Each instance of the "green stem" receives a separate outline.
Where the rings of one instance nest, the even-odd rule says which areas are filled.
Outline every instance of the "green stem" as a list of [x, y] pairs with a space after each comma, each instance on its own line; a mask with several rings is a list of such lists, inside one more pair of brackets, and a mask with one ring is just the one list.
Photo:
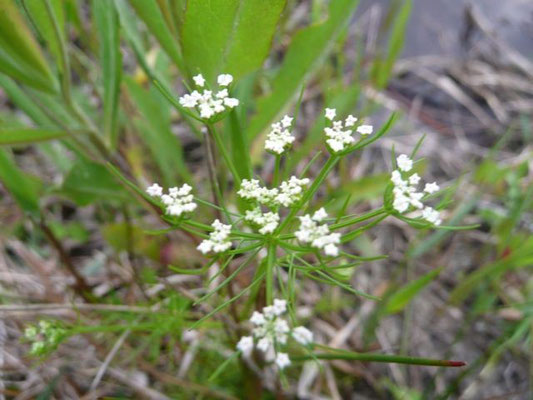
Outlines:
[[208, 129], [210, 134], [212, 135], [215, 140], [217, 147], [220, 152], [234, 179], [236, 187], [240, 185], [241, 178], [233, 162], [232, 161], [230, 156], [220, 136], [213, 125], [207, 124]]
[[281, 158], [281, 154], [280, 156], [279, 154], [275, 156], [275, 160], [273, 176], [272, 182], [272, 186], [277, 187], [279, 184], [280, 170]]
[[335, 229], [339, 229], [359, 223], [375, 217], [380, 215], [386, 212], [384, 208], [382, 206], [380, 209], [374, 210], [362, 215], [346, 221], [337, 223], [330, 226], [330, 229], [335, 230]]
[[300, 361], [313, 359], [334, 360], [350, 360], [401, 364], [450, 367], [461, 367], [466, 365], [466, 363], [461, 361], [440, 360], [414, 357], [381, 354], [365, 353], [346, 353], [342, 352], [336, 353], [316, 353], [309, 355], [295, 356], [291, 356], [291, 359], [295, 361]]
[[332, 155], [327, 161], [322, 168], [318, 176], [313, 182], [311, 186], [304, 194], [302, 198], [295, 207], [291, 209], [291, 210], [283, 222], [279, 227], [277, 231], [280, 232], [289, 224], [297, 213], [308, 200], [314, 195], [321, 185], [329, 173], [340, 159], [339, 155]]
[[268, 246], [267, 260], [266, 271], [266, 304], [270, 306], [273, 302], [273, 297], [274, 275], [274, 271], [276, 260], [276, 243], [273, 241], [271, 241]]

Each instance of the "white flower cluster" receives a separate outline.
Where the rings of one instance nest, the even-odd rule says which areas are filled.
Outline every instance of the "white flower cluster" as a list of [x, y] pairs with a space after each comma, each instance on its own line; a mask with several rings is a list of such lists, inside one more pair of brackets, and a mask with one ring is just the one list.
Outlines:
[[[328, 138], [326, 142], [331, 150], [335, 153], [342, 151], [348, 146], [355, 142], [352, 129], [346, 129], [354, 126], [358, 120], [355, 116], [349, 115], [344, 121], [335, 121], [336, 111], [335, 109], [326, 108], [325, 113], [326, 118], [332, 121], [332, 126], [324, 129], [325, 134]], [[372, 125], [361, 125], [356, 128], [356, 132], [362, 135], [367, 135], [372, 133], [373, 129]]]
[[273, 305], [262, 308], [263, 313], [255, 311], [250, 320], [255, 327], [252, 332], [253, 336], [243, 336], [237, 344], [237, 348], [245, 357], [249, 357], [254, 347], [254, 338], [256, 342], [255, 347], [264, 353], [266, 361], [274, 361], [279, 368], [282, 369], [291, 364], [287, 354], [282, 352], [277, 351], [276, 346], [286, 344], [289, 336], [292, 336], [294, 340], [303, 345], [307, 345], [313, 341], [313, 333], [306, 328], [302, 326], [297, 327], [291, 331], [286, 320], [280, 317], [286, 312], [286, 300], [275, 299]]
[[[230, 85], [233, 80], [232, 76], [228, 74], [220, 74], [217, 80], [218, 85], [225, 88], [213, 94], [213, 91], [204, 89], [202, 93], [196, 90], [179, 98], [179, 104], [185, 108], [197, 108], [201, 118], [209, 119], [216, 114], [222, 113], [228, 108], [233, 108], [239, 105], [239, 100], [231, 97], [229, 97], [228, 89], [226, 87]], [[205, 85], [205, 79], [200, 73], [192, 78], [196, 85], [202, 89]]]
[[175, 187], [169, 188], [168, 194], [163, 194], [163, 188], [156, 183], [145, 189], [149, 196], [160, 198], [163, 203], [166, 207], [166, 213], [173, 216], [181, 216], [182, 214], [192, 212], [197, 208], [197, 204], [193, 202], [194, 197], [191, 193], [192, 189], [191, 185], [185, 184], [181, 187]]
[[38, 325], [25, 327], [24, 335], [25, 339], [32, 342], [30, 354], [35, 355], [41, 355], [52, 349], [58, 345], [64, 337], [66, 332], [64, 329], [45, 320], [41, 320]]
[[204, 254], [211, 252], [218, 253], [224, 252], [230, 248], [232, 244], [229, 237], [231, 230], [231, 225], [226, 225], [222, 223], [216, 218], [212, 225], [214, 231], [209, 234], [209, 238], [202, 241], [197, 247], [198, 250]]
[[260, 207], [257, 207], [252, 210], [247, 210], [245, 216], [245, 220], [251, 222], [256, 225], [260, 226], [259, 233], [264, 234], [272, 233], [277, 227], [279, 223], [280, 218], [277, 213], [271, 212], [263, 213]]
[[412, 170], [413, 162], [407, 155], [403, 154], [397, 157], [397, 163], [398, 169], [393, 171], [391, 175], [391, 180], [394, 185], [393, 193], [394, 195], [393, 208], [400, 213], [407, 211], [411, 206], [422, 211], [422, 218], [435, 225], [440, 225], [442, 221], [440, 217], [440, 213], [436, 210], [429, 206], [425, 206], [421, 201], [425, 194], [431, 194], [438, 191], [439, 187], [435, 182], [431, 183], [426, 183], [423, 192], [418, 192], [416, 188], [421, 179], [417, 173], [410, 174], [405, 181], [401, 173], [406, 173]]
[[261, 204], [269, 206], [282, 206], [289, 207], [299, 201], [303, 192], [303, 187], [310, 183], [308, 178], [300, 179], [293, 175], [289, 180], [281, 183], [279, 188], [274, 188], [270, 189], [260, 186], [259, 180], [253, 179], [250, 180], [246, 179], [242, 180], [241, 187], [237, 193], [242, 198], [249, 200], [254, 200]]
[[299, 217], [300, 221], [300, 228], [295, 233], [296, 238], [301, 242], [306, 243], [310, 243], [313, 248], [323, 249], [325, 254], [331, 256], [337, 256], [339, 252], [337, 245], [340, 243], [340, 233], [330, 233], [329, 227], [325, 224], [319, 225], [327, 216], [325, 209], [321, 208], [315, 212], [312, 216], [309, 214]]
[[275, 123], [271, 125], [272, 129], [268, 135], [265, 144], [265, 149], [276, 154], [280, 155], [294, 142], [295, 138], [291, 134], [289, 130], [291, 126], [293, 118], [287, 115], [279, 122]]

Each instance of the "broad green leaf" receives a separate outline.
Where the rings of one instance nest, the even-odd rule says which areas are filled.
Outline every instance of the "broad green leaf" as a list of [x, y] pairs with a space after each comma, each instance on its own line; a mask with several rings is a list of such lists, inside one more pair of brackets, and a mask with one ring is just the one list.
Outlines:
[[184, 66], [178, 40], [173, 35], [166, 24], [165, 19], [156, 1], [157, 0], [130, 0], [130, 3], [133, 7], [139, 16], [144, 22], [150, 31], [156, 38], [163, 48], [174, 62], [180, 71], [184, 72]]
[[40, 49], [15, 4], [14, 0], [2, 0], [0, 3], [0, 72], [4, 73], [30, 86], [40, 90], [51, 92], [56, 92], [56, 85], [52, 75]]
[[404, 1], [400, 9], [396, 14], [390, 34], [388, 49], [384, 61], [380, 57], [376, 57], [372, 72], [375, 83], [379, 88], [385, 87], [390, 77], [394, 64], [400, 53], [403, 47], [407, 25], [412, 7], [412, 0], [404, 0]]
[[166, 185], [173, 185], [177, 183], [176, 176], [177, 171], [183, 180], [190, 181], [190, 175], [184, 162], [183, 155], [183, 151], [180, 142], [172, 133], [170, 129], [170, 111], [166, 101], [158, 91], [154, 88], [148, 91], [144, 89], [130, 77], [125, 77], [125, 81], [128, 91], [142, 117], [133, 118], [135, 125], [141, 134], [144, 141], [152, 153], [154, 159], [158, 164]]
[[18, 109], [22, 111], [37, 124], [40, 125], [52, 126], [53, 125], [50, 119], [37, 105], [32, 97], [25, 92], [11, 79], [8, 76], [0, 74], [0, 86], [5, 92], [7, 96], [14, 105], [16, 105]]
[[65, 19], [62, 0], [43, 0], [39, 1], [29, 0], [23, 0], [23, 5], [35, 27], [46, 43], [46, 44], [56, 60], [56, 64], [61, 72], [63, 64], [61, 60], [62, 54], [61, 46], [58, 35], [55, 29], [47, 9], [48, 5], [56, 18], [60, 30], [59, 34], [64, 36]]
[[0, 149], [0, 181], [9, 192], [24, 211], [35, 216], [39, 215], [39, 196], [38, 189], [34, 181], [33, 181], [28, 177], [17, 167], [9, 150]]
[[397, 290], [389, 297], [384, 309], [385, 313], [392, 314], [402, 311], [413, 298], [425, 287], [435, 279], [439, 275], [443, 268], [442, 267], [431, 271], [428, 273]]
[[160, 261], [161, 255], [160, 256], [161, 247], [167, 240], [163, 237], [156, 237], [145, 234], [141, 228], [137, 226], [124, 223], [115, 223], [103, 226], [102, 229], [103, 236], [110, 245], [118, 252], [127, 250], [135, 252], [137, 254], [143, 255], [155, 260]]
[[126, 201], [130, 197], [113, 175], [109, 172], [105, 166], [84, 160], [79, 160], [70, 170], [58, 192], [68, 197], [81, 207], [100, 200], [119, 200]]
[[0, 127], [0, 145], [13, 145], [26, 144], [57, 139], [69, 136], [69, 133], [63, 130], [57, 129], [35, 128], [10, 128]]
[[184, 57], [190, 72], [194, 74], [201, 72], [211, 83], [218, 73], [230, 73], [237, 78], [260, 67], [262, 63], [268, 54], [277, 23], [285, 5], [286, 0], [209, 0], [188, 0], [183, 29], [182, 45]]
[[261, 132], [289, 103], [298, 93], [302, 85], [322, 63], [336, 39], [350, 20], [358, 4], [358, 0], [335, 0], [330, 3], [328, 19], [322, 23], [304, 28], [295, 35], [286, 54], [281, 67], [272, 84], [272, 93], [259, 100], [257, 113], [252, 120], [248, 132], [251, 139]]
[[117, 118], [119, 93], [122, 67], [122, 61], [120, 49], [119, 23], [116, 9], [111, 3], [98, 0], [93, 0], [92, 4], [93, 16], [96, 23], [100, 49], [100, 62], [102, 66], [102, 77], [104, 90], [103, 101], [104, 125], [104, 133], [114, 148], [117, 143]]

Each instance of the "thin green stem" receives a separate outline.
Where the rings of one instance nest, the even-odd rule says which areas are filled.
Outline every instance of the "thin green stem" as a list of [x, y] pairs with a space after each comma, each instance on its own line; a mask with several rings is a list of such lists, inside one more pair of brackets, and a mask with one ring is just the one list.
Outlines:
[[207, 124], [208, 130], [215, 140], [216, 145], [230, 171], [233, 176], [236, 186], [240, 184], [241, 179], [239, 174], [231, 158], [229, 153], [226, 148], [220, 136], [212, 124]]
[[291, 209], [291, 210], [283, 222], [279, 227], [277, 231], [280, 232], [289, 224], [297, 213], [317, 191], [329, 173], [334, 167], [341, 158], [337, 155], [332, 155], [327, 161], [322, 168], [318, 176], [313, 182], [311, 186], [304, 194], [302, 198], [295, 207]]
[[273, 302], [273, 297], [274, 275], [274, 270], [276, 263], [276, 243], [273, 241], [271, 241], [268, 246], [267, 260], [266, 271], [266, 301], [267, 305], [271, 305]]
[[337, 223], [330, 226], [330, 229], [335, 230], [335, 229], [339, 229], [359, 223], [375, 217], [380, 215], [386, 213], [385, 209], [382, 206], [381, 208], [374, 210], [362, 215], [349, 220]]
[[333, 352], [331, 353], [316, 353], [311, 355], [291, 356], [291, 360], [298, 361], [308, 360], [314, 358], [326, 360], [335, 360], [339, 359], [344, 360], [352, 360], [372, 362], [403, 364], [433, 366], [450, 367], [461, 367], [467, 364], [461, 361], [440, 360], [414, 357], [389, 355], [383, 354], [361, 353], [348, 353], [341, 352], [337, 353]]
[[272, 186], [276, 187], [279, 185], [280, 173], [281, 155], [277, 154], [275, 157], [274, 169], [272, 182]]

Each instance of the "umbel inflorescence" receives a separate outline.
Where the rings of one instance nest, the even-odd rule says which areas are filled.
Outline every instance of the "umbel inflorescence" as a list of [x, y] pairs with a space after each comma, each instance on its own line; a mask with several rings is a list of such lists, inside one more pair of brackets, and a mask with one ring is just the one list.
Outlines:
[[312, 343], [313, 339], [313, 335], [311, 331], [302, 326], [291, 329], [287, 321], [281, 316], [287, 312], [287, 304], [285, 300], [278, 299], [274, 299], [273, 304], [263, 308], [262, 312], [254, 311], [250, 319], [250, 321], [254, 327], [252, 330], [252, 336], [242, 336], [237, 345], [237, 349], [241, 352], [244, 357], [250, 357], [254, 348], [260, 351], [267, 362], [274, 362], [281, 370], [290, 364], [290, 359], [287, 353], [281, 351], [287, 344], [290, 337], [301, 345], [306, 346]]
[[[351, 225], [340, 217], [330, 219], [324, 206], [312, 212], [311, 200], [328, 173], [339, 159], [355, 149], [373, 134], [373, 125], [361, 124], [359, 119], [351, 115], [339, 120], [335, 109], [326, 108], [325, 112], [324, 143], [330, 154], [323, 170], [313, 182], [308, 177], [286, 174], [288, 179], [283, 180], [275, 172], [268, 185], [259, 178], [240, 179], [235, 182], [237, 196], [241, 201], [241, 212], [229, 212], [226, 208], [217, 207], [220, 216], [209, 226], [192, 220], [200, 198], [196, 202], [189, 184], [169, 189], [168, 193], [163, 193], [163, 188], [155, 183], [145, 191], [165, 209], [165, 215], [178, 219], [171, 223], [183, 224], [208, 231], [196, 248], [202, 253], [220, 259], [226, 255], [241, 254], [241, 249], [255, 249], [257, 255], [262, 247], [266, 251], [267, 269], [274, 267], [277, 263], [299, 260], [306, 268], [311, 266], [301, 257], [306, 254], [314, 255], [326, 270], [320, 277], [327, 280], [327, 265], [346, 256], [355, 257], [341, 251], [341, 244], [347, 241], [339, 230]], [[255, 311], [249, 320], [253, 328], [250, 336], [241, 337], [237, 344], [237, 350], [246, 358], [251, 358], [255, 348], [265, 362], [283, 369], [291, 363], [286, 347], [290, 339], [303, 346], [312, 345], [313, 337], [311, 331], [301, 325], [292, 329], [283, 316], [287, 310], [286, 300], [273, 299], [272, 290], [267, 281], [267, 305], [261, 312]], [[369, 212], [371, 216], [413, 213], [414, 217], [434, 225], [442, 224], [439, 212], [424, 203], [439, 189], [437, 183], [427, 183], [421, 191], [417, 189], [421, 179], [417, 173], [412, 172], [413, 160], [404, 154], [396, 158], [397, 168], [391, 173], [392, 200], [378, 212]], [[238, 100], [230, 97], [227, 88], [234, 79], [229, 75], [219, 75], [217, 82], [222, 89], [217, 92], [205, 89], [201, 93], [196, 90], [180, 98], [180, 103], [183, 107], [196, 109], [201, 118], [212, 124], [212, 117], [238, 105]], [[293, 132], [294, 118], [287, 115], [272, 125], [265, 142], [265, 150], [274, 156], [278, 171], [283, 157], [296, 142]], [[192, 78], [199, 89], [207, 85], [201, 74]], [[202, 199], [201, 204], [210, 204]], [[254, 245], [245, 244], [256, 241]]]

